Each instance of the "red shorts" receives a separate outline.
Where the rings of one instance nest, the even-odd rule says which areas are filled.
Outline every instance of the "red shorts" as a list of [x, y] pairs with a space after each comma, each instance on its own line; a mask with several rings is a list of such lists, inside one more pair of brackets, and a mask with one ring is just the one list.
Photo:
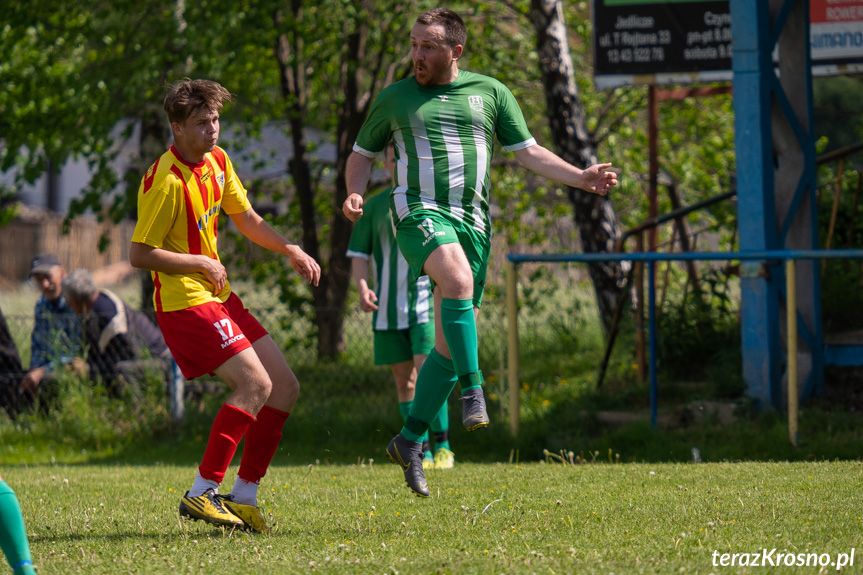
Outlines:
[[224, 303], [211, 302], [181, 310], [166, 312], [157, 312], [157, 319], [166, 343], [185, 378], [190, 379], [213, 373], [215, 369], [236, 354], [251, 347], [254, 342], [269, 333], [248, 310], [236, 294], [232, 293]]

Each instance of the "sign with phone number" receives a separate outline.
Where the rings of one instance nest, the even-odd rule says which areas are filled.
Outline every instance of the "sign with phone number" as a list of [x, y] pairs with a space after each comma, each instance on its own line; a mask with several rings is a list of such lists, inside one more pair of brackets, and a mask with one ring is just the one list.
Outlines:
[[693, 74], [704, 73], [703, 81], [710, 81], [709, 74], [718, 71], [726, 78], [731, 68], [732, 45], [731, 18], [728, 0], [689, 0], [680, 2], [641, 0], [594, 0], [594, 54], [596, 85], [602, 89], [625, 84], [642, 83], [657, 83], [656, 75], [672, 80], [678, 74], [677, 82], [691, 82]]
[[[681, 84], [697, 82], [730, 81], [732, 65], [732, 42], [729, 0], [594, 0], [593, 8], [594, 22], [593, 44], [596, 88], [603, 89], [635, 84]], [[863, 0], [810, 0], [810, 39], [813, 74], [820, 76], [863, 72]]]

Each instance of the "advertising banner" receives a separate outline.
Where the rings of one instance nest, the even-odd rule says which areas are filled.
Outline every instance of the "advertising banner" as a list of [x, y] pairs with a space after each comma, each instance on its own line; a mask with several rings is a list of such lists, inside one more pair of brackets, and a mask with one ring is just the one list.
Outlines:
[[[596, 88], [603, 89], [636, 84], [684, 84], [698, 82], [730, 81], [732, 77], [732, 45], [730, 0], [593, 0], [594, 35], [593, 44]], [[810, 0], [810, 32], [813, 73], [819, 75], [861, 72], [863, 68], [863, 0]]]

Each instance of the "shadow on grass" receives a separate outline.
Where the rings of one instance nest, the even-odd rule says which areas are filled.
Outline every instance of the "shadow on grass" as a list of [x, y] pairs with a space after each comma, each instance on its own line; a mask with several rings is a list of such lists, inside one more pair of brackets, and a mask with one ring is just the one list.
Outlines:
[[168, 535], [161, 533], [150, 533], [132, 532], [108, 534], [101, 534], [93, 532], [85, 534], [70, 534], [51, 536], [36, 537], [30, 536], [29, 541], [33, 544], [44, 543], [52, 543], [67, 542], [71, 543], [80, 542], [94, 542], [98, 541], [107, 543], [131, 540], [138, 542], [144, 540], [154, 540], [154, 541], [167, 539]]

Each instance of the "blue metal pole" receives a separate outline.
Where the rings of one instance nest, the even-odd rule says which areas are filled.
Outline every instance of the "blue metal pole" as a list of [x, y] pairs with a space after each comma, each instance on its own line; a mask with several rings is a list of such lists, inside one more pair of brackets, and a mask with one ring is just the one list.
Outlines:
[[801, 260], [843, 259], [863, 259], [863, 249], [811, 250], [745, 250], [734, 252], [684, 252], [680, 253], [658, 252], [613, 252], [566, 254], [545, 253], [541, 254], [527, 254], [511, 253], [506, 256], [508, 260], [517, 263], [544, 262], [599, 262], [622, 261], [749, 261], [757, 260], [764, 261], [775, 260], [776, 263], [790, 259]]
[[656, 296], [655, 261], [648, 261], [648, 319], [649, 341], [649, 359], [650, 393], [651, 424], [653, 428], [657, 428], [657, 409], [658, 399], [657, 370], [656, 314]]
[[[736, 252], [692, 252], [676, 253], [660, 252], [552, 254], [523, 254], [513, 253], [507, 254], [508, 261], [515, 263], [543, 262], [552, 263], [631, 261], [648, 262], [649, 268], [648, 304], [649, 362], [651, 421], [654, 427], [657, 425], [657, 407], [655, 289], [655, 263], [661, 261], [735, 261], [750, 262], [755, 261], [772, 262], [773, 267], [777, 267], [777, 262], [786, 262], [790, 260], [817, 260], [832, 259], [863, 260], [863, 249], [841, 249], [839, 250], [747, 250]], [[846, 349], [839, 347], [829, 347], [814, 355], [817, 361], [823, 354], [825, 365], [861, 365], [860, 360], [863, 350], [859, 349]], [[813, 328], [817, 342], [822, 342], [821, 325], [815, 324]], [[747, 334], [746, 330], [754, 328], [750, 323], [743, 326], [745, 338], [757, 338], [760, 334]], [[807, 396], [813, 390], [806, 388], [802, 395]], [[765, 364], [769, 363], [769, 358], [765, 357], [759, 359]], [[821, 343], [814, 345], [817, 351], [821, 349]], [[768, 367], [764, 365], [763, 370], [768, 371]], [[774, 397], [767, 398], [772, 402]], [[815, 266], [816, 272], [819, 266]]]

